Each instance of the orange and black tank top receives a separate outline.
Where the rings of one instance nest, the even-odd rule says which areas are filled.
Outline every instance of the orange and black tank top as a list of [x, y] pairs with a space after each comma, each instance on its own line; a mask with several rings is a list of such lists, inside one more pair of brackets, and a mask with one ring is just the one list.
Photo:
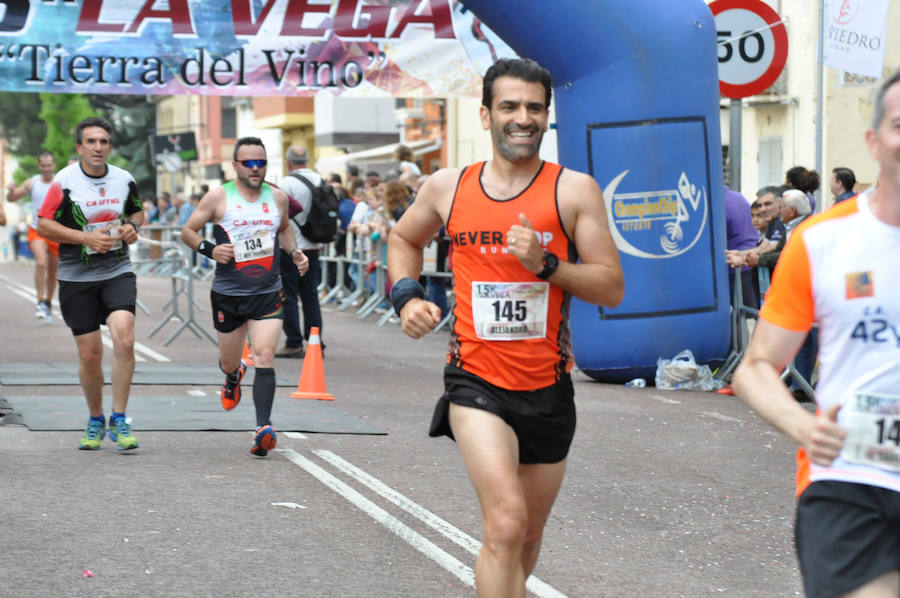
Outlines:
[[518, 224], [520, 212], [529, 219], [544, 249], [556, 254], [561, 261], [576, 261], [575, 247], [563, 228], [558, 208], [557, 190], [562, 166], [545, 162], [525, 190], [513, 198], [500, 200], [489, 197], [483, 189], [481, 179], [485, 162], [468, 166], [461, 172], [448, 219], [447, 229], [451, 239], [455, 297], [456, 301], [447, 362], [478, 376], [496, 386], [511, 390], [533, 390], [553, 385], [572, 367], [570, 334], [568, 326], [569, 294], [525, 269], [516, 257], [507, 252], [506, 233], [513, 224]]

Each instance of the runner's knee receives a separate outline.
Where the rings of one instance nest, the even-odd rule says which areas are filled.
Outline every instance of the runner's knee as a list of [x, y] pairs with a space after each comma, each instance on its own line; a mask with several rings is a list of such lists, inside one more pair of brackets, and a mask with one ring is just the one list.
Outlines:
[[512, 505], [485, 514], [484, 529], [484, 543], [494, 554], [508, 552], [517, 553], [521, 551], [526, 540], [527, 522], [527, 513], [523, 505], [519, 507]]

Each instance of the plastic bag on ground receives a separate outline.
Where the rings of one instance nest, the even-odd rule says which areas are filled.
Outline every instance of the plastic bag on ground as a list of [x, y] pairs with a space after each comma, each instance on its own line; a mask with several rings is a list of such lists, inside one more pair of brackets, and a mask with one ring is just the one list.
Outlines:
[[683, 350], [672, 359], [658, 358], [655, 380], [658, 389], [670, 390], [676, 389], [711, 391], [718, 389], [718, 385], [709, 366], [697, 364], [691, 350]]

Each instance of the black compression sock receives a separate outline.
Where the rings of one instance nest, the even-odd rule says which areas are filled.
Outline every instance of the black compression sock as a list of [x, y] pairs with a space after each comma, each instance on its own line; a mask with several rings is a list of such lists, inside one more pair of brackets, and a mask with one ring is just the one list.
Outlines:
[[275, 372], [274, 368], [256, 368], [253, 386], [253, 396], [256, 413], [256, 422], [257, 426], [269, 425], [276, 387]]

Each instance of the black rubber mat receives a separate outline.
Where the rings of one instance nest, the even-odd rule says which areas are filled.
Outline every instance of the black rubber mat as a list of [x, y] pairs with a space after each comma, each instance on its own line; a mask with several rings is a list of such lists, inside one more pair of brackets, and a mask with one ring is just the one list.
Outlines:
[[[132, 419], [133, 430], [164, 431], [194, 431], [207, 430], [242, 431], [255, 429], [255, 414], [252, 398], [248, 396], [232, 411], [226, 413], [221, 406], [219, 396], [215, 394], [204, 396], [168, 395], [130, 396], [126, 415]], [[336, 408], [331, 401], [325, 401], [289, 398], [289, 393], [278, 393], [275, 399], [271, 419], [276, 430], [316, 433], [351, 434], [385, 434], [369, 424]], [[88, 413], [83, 395], [71, 396], [7, 396], [0, 398], [0, 404], [11, 408], [12, 412], [0, 419], [0, 424], [24, 423], [31, 431], [53, 431], [82, 430], [87, 423]], [[108, 415], [111, 399], [108, 395], [104, 400], [104, 408]]]

